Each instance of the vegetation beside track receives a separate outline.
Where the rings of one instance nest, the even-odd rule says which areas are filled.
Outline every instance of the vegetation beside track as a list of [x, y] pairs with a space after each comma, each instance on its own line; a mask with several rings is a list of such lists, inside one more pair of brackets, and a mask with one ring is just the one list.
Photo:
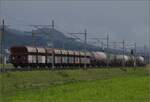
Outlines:
[[[9, 68], [10, 69], [15, 67], [11, 64], [4, 64], [4, 68]], [[2, 63], [1, 65], [0, 63], [0, 70], [3, 66]]]
[[150, 97], [149, 92], [150, 94], [150, 78], [149, 74], [150, 70], [150, 66], [147, 66], [147, 68], [138, 68], [135, 70], [132, 68], [126, 68], [126, 71], [119, 69], [121, 68], [105, 69], [106, 68], [100, 69], [91, 69], [85, 70], [81, 69], [73, 70], [56, 70], [36, 71], [8, 72], [0, 74], [0, 86], [1, 88], [0, 93], [1, 91], [0, 100], [2, 102], [149, 102]]

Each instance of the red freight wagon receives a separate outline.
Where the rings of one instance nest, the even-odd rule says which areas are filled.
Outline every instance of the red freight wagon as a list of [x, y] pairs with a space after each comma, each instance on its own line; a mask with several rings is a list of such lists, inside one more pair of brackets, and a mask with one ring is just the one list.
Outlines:
[[27, 46], [13, 46], [15, 47], [11, 47], [10, 52], [11, 50], [11, 55], [10, 60], [11, 58], [11, 63], [16, 67], [21, 67], [32, 66], [36, 66], [37, 60], [36, 61], [37, 49], [36, 48]]

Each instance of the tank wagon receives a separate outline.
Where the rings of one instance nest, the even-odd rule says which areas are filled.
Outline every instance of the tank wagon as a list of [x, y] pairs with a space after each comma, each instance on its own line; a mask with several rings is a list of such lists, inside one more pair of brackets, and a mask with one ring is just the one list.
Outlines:
[[144, 57], [140, 56], [137, 56], [136, 58], [136, 62], [138, 66], [144, 66], [145, 65], [144, 61]]
[[98, 52], [100, 51], [95, 52], [91, 52], [75, 51], [60, 49], [45, 48], [26, 46], [13, 46], [15, 47], [11, 47], [10, 52], [11, 52], [10, 59], [11, 63], [17, 68], [18, 67], [25, 68], [23, 67], [34, 68], [51, 68], [53, 64], [57, 69], [57, 67], [60, 68], [78, 67], [82, 67], [86, 64], [87, 67], [91, 67], [89, 66], [95, 67], [99, 67], [106, 66], [108, 61], [109, 66], [122, 66], [123, 62], [125, 66], [134, 66], [135, 64], [138, 66], [145, 66], [144, 59], [142, 56], [137, 56], [136, 58], [133, 56], [125, 55], [107, 54], [104, 52]]
[[107, 57], [106, 53], [102, 52], [92, 52], [91, 61], [92, 66], [106, 66], [107, 62]]

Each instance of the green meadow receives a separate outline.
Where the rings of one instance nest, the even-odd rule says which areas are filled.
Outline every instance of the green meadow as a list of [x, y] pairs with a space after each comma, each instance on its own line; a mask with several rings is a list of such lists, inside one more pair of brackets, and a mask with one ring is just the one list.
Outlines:
[[140, 67], [136, 69], [132, 68], [123, 68], [127, 70], [122, 70], [122, 68], [96, 68], [84, 70], [83, 69], [65, 70], [59, 70], [25, 71], [21, 71], [0, 73], [0, 102], [149, 102], [150, 100], [150, 66], [146, 66], [148, 67]]

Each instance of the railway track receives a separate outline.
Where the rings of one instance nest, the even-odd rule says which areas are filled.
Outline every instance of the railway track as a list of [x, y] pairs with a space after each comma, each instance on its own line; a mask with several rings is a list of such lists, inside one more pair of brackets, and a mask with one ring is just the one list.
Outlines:
[[[61, 70], [74, 69], [81, 69], [79, 66], [79, 68], [75, 67], [77, 68], [71, 67], [73, 68], [69, 67], [71, 68], [53, 68], [55, 69], [49, 68], [16, 68], [18, 69], [14, 68], [10, 68], [0, 69], [0, 72], [8, 72], [21, 71], [37, 71], [35, 70], [39, 71], [50, 70]], [[85, 68], [81, 68], [83, 69]], [[89, 66], [89, 68], [90, 68], [90, 67]]]
[[10, 68], [6, 68], [4, 69], [0, 69], [0, 72], [7, 72], [20, 71], [26, 71], [28, 70], [18, 69]]
[[[49, 68], [10, 68], [0, 69], [1, 74], [2, 73], [5, 72], [9, 72], [22, 71], [38, 71], [51, 70], [63, 70], [72, 69], [70, 70], [81, 69], [85, 70], [90, 69], [95, 69], [96, 68], [96, 69], [98, 68], [105, 69], [103, 68], [107, 69], [105, 68], [109, 69], [110, 67], [106, 68], [108, 67], [93, 67], [94, 68], [89, 67], [86, 69], [84, 69], [84, 66], [83, 68], [79, 67], [74, 68], [76, 67], [64, 68], [56, 68], [52, 69], [51, 67]], [[119, 68], [123, 71], [126, 71], [126, 67], [121, 67], [123, 68], [119, 67], [111, 67], [112, 68]], [[134, 67], [133, 69], [135, 69]]]
[[14, 69], [16, 68], [6, 68], [4, 69], [0, 69], [0, 72], [8, 72], [21, 71], [28, 71], [41, 70], [53, 70], [51, 69], [34, 69], [30, 68], [32, 69], [26, 68], [22, 69], [24, 68], [20, 69], [22, 68]]

